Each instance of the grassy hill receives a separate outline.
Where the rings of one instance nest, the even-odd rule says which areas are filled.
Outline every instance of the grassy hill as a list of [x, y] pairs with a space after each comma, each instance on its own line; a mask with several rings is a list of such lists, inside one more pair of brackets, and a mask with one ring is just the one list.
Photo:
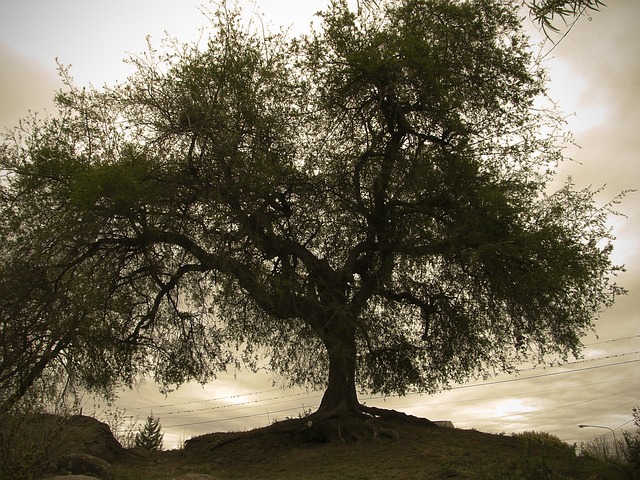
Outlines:
[[431, 425], [427, 422], [415, 422], [404, 419], [377, 420], [359, 429], [338, 420], [323, 423], [322, 427], [309, 426], [302, 421], [291, 421], [248, 432], [210, 434], [190, 440], [183, 450], [163, 452], [143, 458], [130, 455], [113, 465], [116, 478], [124, 480], [170, 479], [186, 473], [210, 474], [220, 479], [422, 479], [549, 480], [564, 479], [587, 480], [618, 480], [630, 478], [623, 467], [575, 455], [572, 447], [549, 435], [532, 433], [515, 436], [494, 435], [471, 430], [448, 429]]

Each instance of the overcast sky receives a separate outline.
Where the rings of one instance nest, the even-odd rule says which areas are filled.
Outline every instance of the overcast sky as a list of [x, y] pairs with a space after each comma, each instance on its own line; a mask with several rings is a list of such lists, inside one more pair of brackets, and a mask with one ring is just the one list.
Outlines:
[[[639, 308], [640, 269], [638, 237], [640, 230], [640, 193], [631, 194], [619, 208], [626, 216], [611, 221], [616, 237], [615, 262], [627, 264], [627, 272], [618, 279], [630, 292], [602, 315], [594, 334], [585, 339], [584, 359], [562, 366], [524, 370], [517, 376], [499, 376], [484, 382], [472, 382], [434, 396], [413, 395], [402, 398], [360, 398], [368, 404], [397, 409], [434, 420], [451, 420], [456, 426], [492, 432], [545, 431], [571, 443], [589, 440], [608, 431], [577, 428], [582, 423], [612, 427], [631, 426], [631, 407], [640, 404], [640, 317]], [[121, 59], [145, 50], [147, 34], [157, 46], [165, 32], [186, 42], [196, 40], [206, 20], [201, 11], [202, 0], [112, 0], [106, 3], [93, 0], [0, 0], [0, 129], [14, 125], [30, 111], [52, 110], [52, 94], [60, 86], [56, 72], [56, 57], [62, 65], [72, 64], [71, 72], [78, 85], [102, 85], [125, 79], [130, 70]], [[550, 92], [569, 116], [569, 125], [580, 147], [567, 150], [573, 161], [564, 163], [558, 175], [572, 175], [578, 187], [607, 185], [599, 199], [605, 203], [622, 190], [640, 188], [640, 0], [609, 0], [607, 9], [581, 20], [546, 58], [551, 77]], [[116, 406], [144, 419], [151, 411], [162, 419], [166, 447], [198, 433], [254, 428], [317, 406], [323, 393], [284, 389], [268, 375], [241, 372], [220, 377], [206, 386], [188, 385], [165, 397], [150, 383], [123, 393]], [[313, 19], [313, 13], [326, 5], [324, 0], [299, 2], [256, 0], [267, 24], [290, 26], [293, 32], [303, 31]], [[85, 413], [91, 413], [93, 404], [85, 405]]]

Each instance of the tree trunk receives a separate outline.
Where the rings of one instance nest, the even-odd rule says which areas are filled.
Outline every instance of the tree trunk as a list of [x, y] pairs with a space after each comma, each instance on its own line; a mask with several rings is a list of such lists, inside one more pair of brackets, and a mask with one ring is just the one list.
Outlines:
[[355, 378], [356, 368], [356, 359], [355, 334], [325, 340], [329, 358], [329, 373], [328, 384], [317, 412], [318, 415], [344, 415], [361, 413], [360, 405], [357, 398]]

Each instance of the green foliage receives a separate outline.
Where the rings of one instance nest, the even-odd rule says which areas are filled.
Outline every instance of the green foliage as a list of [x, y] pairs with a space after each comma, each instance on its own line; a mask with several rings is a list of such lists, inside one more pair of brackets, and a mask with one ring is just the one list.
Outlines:
[[513, 434], [514, 437], [519, 438], [531, 445], [535, 446], [539, 446], [545, 449], [553, 449], [570, 454], [575, 454], [575, 447], [564, 442], [556, 436], [546, 432], [524, 431], [524, 432]]
[[163, 446], [163, 437], [164, 435], [161, 431], [161, 427], [159, 419], [152, 416], [148, 416], [144, 425], [139, 430], [135, 438], [135, 446], [144, 448], [150, 451], [161, 451]]
[[510, 368], [517, 362], [578, 354], [581, 337], [622, 290], [613, 280], [620, 268], [610, 263], [612, 238], [606, 222], [620, 198], [605, 206], [596, 205], [592, 189], [576, 190], [569, 180], [558, 192], [548, 188], [561, 158], [560, 115], [537, 108], [546, 76], [530, 51], [515, 1], [404, 0], [354, 12], [342, 1], [330, 2], [319, 29], [294, 39], [252, 31], [242, 23], [240, 13], [221, 8], [214, 16], [211, 36], [206, 45], [175, 46], [130, 58], [135, 73], [122, 84], [100, 90], [79, 90], [69, 81], [58, 97], [60, 117], [26, 125], [0, 150], [0, 168], [6, 175], [0, 187], [0, 294], [3, 346], [0, 373], [2, 408], [9, 409], [47, 372], [70, 371], [73, 384], [107, 393], [149, 371], [166, 388], [193, 379], [205, 382], [227, 366], [258, 368], [261, 358], [293, 383], [328, 388], [321, 408], [357, 408], [356, 386], [378, 392], [437, 391], [451, 382]]
[[[515, 479], [528, 480], [541, 479], [551, 480], [569, 478], [565, 472], [571, 469], [570, 460], [575, 459], [575, 451], [573, 447], [561, 441], [557, 436], [545, 432], [525, 431], [511, 435], [524, 443], [524, 454], [515, 459], [510, 460], [507, 464], [494, 469], [486, 478], [496, 479]], [[562, 462], [557, 461], [561, 458]]]

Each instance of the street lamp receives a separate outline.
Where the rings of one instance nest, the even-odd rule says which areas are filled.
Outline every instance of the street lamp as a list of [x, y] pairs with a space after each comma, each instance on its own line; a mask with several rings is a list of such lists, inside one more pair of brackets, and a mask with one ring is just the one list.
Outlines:
[[577, 426], [580, 428], [600, 428], [607, 429], [611, 431], [613, 435], [617, 458], [618, 462], [620, 459], [620, 454], [617, 440], [615, 432], [612, 428], [605, 426], [595, 425], [581, 424]]

